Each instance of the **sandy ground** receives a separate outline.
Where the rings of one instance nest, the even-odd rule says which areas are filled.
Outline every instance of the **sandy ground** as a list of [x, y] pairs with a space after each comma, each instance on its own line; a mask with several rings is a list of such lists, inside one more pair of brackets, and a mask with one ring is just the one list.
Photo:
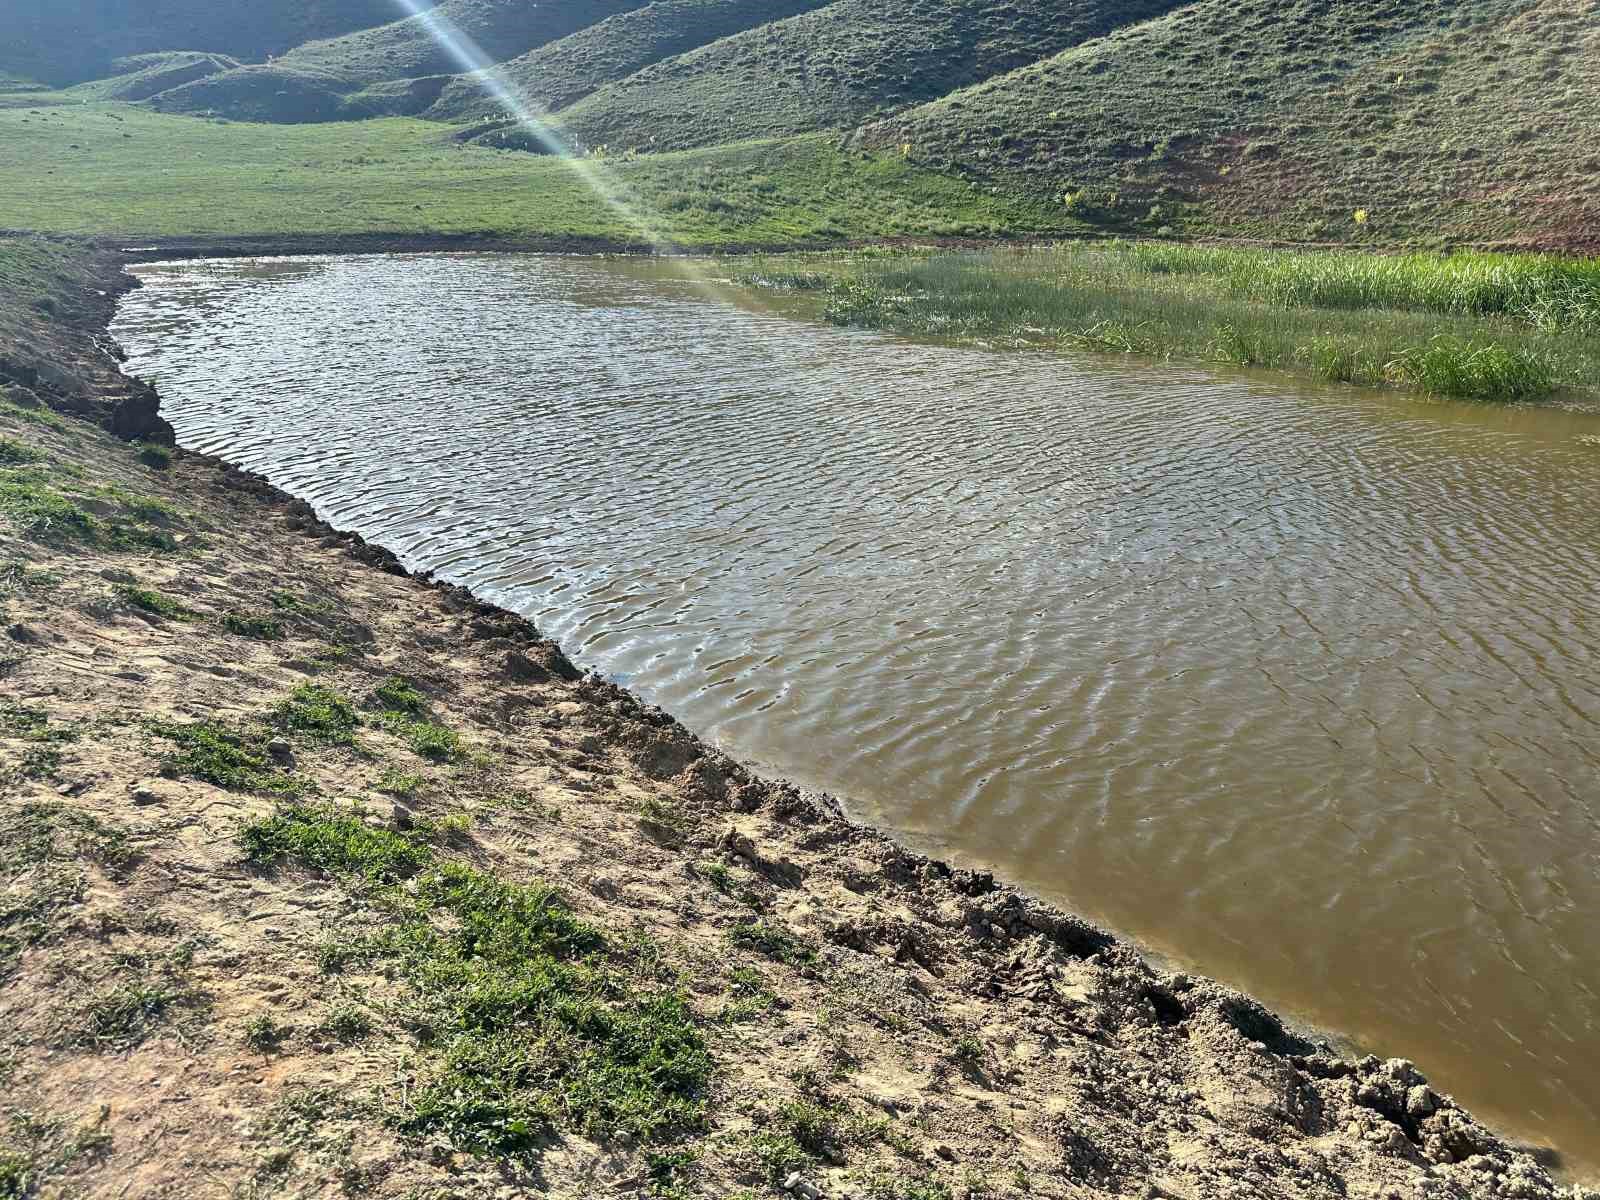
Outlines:
[[[401, 570], [386, 554], [321, 525], [304, 506], [217, 461], [179, 453], [168, 466], [94, 426], [141, 389], [119, 378], [100, 331], [117, 286], [103, 260], [99, 285], [73, 316], [3, 346], [0, 487], [0, 1196], [813, 1196], [916, 1200], [959, 1197], [1396, 1198], [1595, 1196], [1556, 1184], [1539, 1161], [1497, 1139], [1401, 1061], [1346, 1061], [1289, 1031], [1260, 1005], [1211, 981], [1152, 970], [1135, 948], [983, 874], [952, 870], [847, 821], [827, 800], [751, 774], [616, 686], [581, 675], [525, 621]], [[291, 861], [269, 870], [245, 858], [241, 831], [291, 803], [282, 795], [200, 779], [165, 731], [205, 722], [231, 731], [322, 812], [346, 812], [501, 881], [551, 883], [567, 906], [618, 944], [650, 946], [647, 984], [681, 992], [714, 1062], [700, 1120], [649, 1138], [585, 1138], [576, 1118], [556, 1119], [534, 1153], [475, 1155], [456, 1138], [407, 1132], [404, 1114], [447, 1051], [408, 1020], [408, 982], [380, 965], [342, 962], [327, 950], [353, 930], [380, 932], [393, 913], [374, 886]], [[345, 743], [307, 738], [273, 714], [309, 685], [350, 699], [357, 727]], [[429, 725], [450, 735], [442, 754], [372, 709], [375, 690], [401, 677], [423, 696]], [[88, 531], [18, 501], [18, 488], [42, 489], [90, 516]]]

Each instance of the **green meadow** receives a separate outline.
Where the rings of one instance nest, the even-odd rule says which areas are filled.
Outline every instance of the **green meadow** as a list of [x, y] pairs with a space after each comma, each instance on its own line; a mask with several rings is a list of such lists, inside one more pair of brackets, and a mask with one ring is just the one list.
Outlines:
[[[644, 246], [651, 230], [682, 247], [795, 245], [854, 238], [963, 237], [1068, 233], [1079, 226], [1057, 206], [984, 189], [908, 164], [899, 154], [844, 151], [826, 135], [767, 141], [655, 156], [592, 156], [572, 163], [548, 156], [459, 144], [453, 127], [406, 118], [307, 125], [266, 125], [162, 114], [127, 104], [93, 103], [48, 107], [35, 102], [0, 107], [0, 176], [15, 184], [0, 192], [0, 229], [126, 238], [371, 234], [440, 235], [475, 234], [508, 238], [588, 238]], [[613, 208], [599, 192], [624, 202]]]

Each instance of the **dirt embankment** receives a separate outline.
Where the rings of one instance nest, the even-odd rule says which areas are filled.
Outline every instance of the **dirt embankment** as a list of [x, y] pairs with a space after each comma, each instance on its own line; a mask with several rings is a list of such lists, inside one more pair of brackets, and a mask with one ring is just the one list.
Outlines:
[[1401, 1061], [1346, 1061], [1294, 1034], [1252, 1000], [1209, 981], [1154, 971], [1132, 947], [991, 877], [919, 858], [785, 783], [757, 778], [624, 690], [580, 673], [524, 620], [402, 570], [388, 553], [333, 530], [263, 481], [208, 458], [131, 445], [63, 411], [109, 422], [140, 386], [120, 378], [102, 332], [116, 264], [101, 257], [77, 317], [34, 318], [30, 337], [0, 349], [0, 930], [0, 1197], [429, 1196], [1172, 1197], [1546, 1198], [1567, 1195], [1532, 1157], [1501, 1142]]

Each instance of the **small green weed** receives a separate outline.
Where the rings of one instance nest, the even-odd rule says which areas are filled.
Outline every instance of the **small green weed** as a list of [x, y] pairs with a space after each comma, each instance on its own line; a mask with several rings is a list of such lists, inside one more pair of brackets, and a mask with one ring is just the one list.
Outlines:
[[220, 624], [227, 632], [243, 637], [265, 641], [279, 641], [285, 637], [285, 626], [280, 620], [264, 615], [234, 612], [221, 615]]
[[911, 1178], [898, 1174], [877, 1171], [861, 1182], [863, 1196], [870, 1200], [953, 1200], [951, 1189], [940, 1180], [931, 1177]]
[[394, 676], [375, 689], [372, 699], [384, 711], [415, 717], [424, 715], [430, 710], [426, 696], [404, 677]]
[[413, 876], [432, 860], [428, 849], [401, 833], [368, 825], [357, 816], [328, 809], [296, 806], [247, 826], [241, 836], [247, 858], [258, 866], [270, 869], [290, 859], [335, 874], [351, 874], [372, 882], [395, 882]]
[[827, 1158], [835, 1156], [839, 1138], [838, 1115], [834, 1110], [805, 1099], [795, 1099], [781, 1104], [776, 1115], [777, 1124], [813, 1158]]
[[817, 1160], [791, 1133], [768, 1129], [749, 1134], [736, 1155], [741, 1164], [761, 1175], [764, 1180], [773, 1187], [779, 1187], [792, 1172], [804, 1170], [816, 1164]]
[[32, 1169], [31, 1162], [23, 1156], [7, 1152], [0, 1152], [0, 1200], [23, 1200], [32, 1188]]
[[145, 465], [157, 470], [165, 470], [170, 466], [173, 457], [171, 449], [162, 445], [151, 443], [137, 443], [137, 456], [139, 461]]
[[420, 818], [415, 821], [414, 828], [416, 836], [431, 842], [446, 844], [461, 841], [470, 833], [472, 826], [472, 819], [467, 813], [453, 813], [441, 818]]
[[32, 464], [42, 461], [45, 457], [43, 453], [25, 444], [7, 437], [0, 437], [0, 466], [6, 467]]
[[418, 755], [437, 762], [456, 761], [463, 755], [463, 747], [459, 735], [444, 726], [425, 720], [413, 720], [396, 713], [387, 713], [381, 722], [386, 728], [403, 738]]
[[317, 1028], [319, 1034], [344, 1044], [356, 1044], [370, 1035], [374, 1027], [371, 1017], [364, 1009], [352, 1003], [344, 1002], [332, 1007]]
[[788, 931], [764, 921], [737, 924], [729, 933], [729, 939], [734, 946], [755, 951], [777, 961], [796, 966], [808, 965], [816, 960], [815, 951]]
[[646, 1156], [647, 1171], [649, 1180], [649, 1195], [660, 1200], [688, 1200], [695, 1193], [690, 1190], [692, 1174], [699, 1155], [691, 1148], [678, 1148], [674, 1150], [649, 1152]]
[[384, 771], [374, 786], [378, 792], [398, 798], [405, 799], [417, 796], [427, 783], [424, 777], [418, 774], [404, 772], [392, 767]]
[[957, 1061], [965, 1066], [975, 1066], [983, 1061], [985, 1051], [983, 1045], [977, 1038], [970, 1035], [964, 1035], [956, 1041], [953, 1050], [953, 1056]]
[[728, 1000], [716, 1017], [721, 1024], [738, 1024], [758, 1019], [776, 1007], [778, 1002], [776, 996], [768, 990], [760, 973], [753, 968], [742, 966], [733, 966], [729, 972]]
[[135, 585], [121, 584], [114, 588], [114, 594], [125, 603], [138, 610], [170, 619], [186, 620], [196, 615], [174, 599], [156, 591]]
[[309, 782], [274, 768], [258, 748], [259, 739], [249, 738], [215, 722], [198, 722], [187, 725], [155, 721], [148, 727], [153, 735], [174, 744], [176, 750], [163, 758], [162, 771], [169, 776], [187, 776], [231, 790], [249, 792], [266, 792], [284, 795], [300, 795], [311, 789]]
[[297, 688], [274, 709], [273, 720], [281, 728], [293, 734], [324, 744], [351, 744], [360, 719], [349, 699], [333, 689], [321, 685], [307, 684]]
[[91, 1000], [80, 1012], [78, 1025], [69, 1038], [70, 1044], [99, 1051], [130, 1049], [144, 1041], [154, 1030], [169, 1022], [179, 1011], [199, 1007], [202, 998], [191, 990], [164, 983], [136, 982], [116, 986]]
[[269, 1014], [258, 1014], [244, 1024], [242, 1039], [248, 1047], [262, 1054], [270, 1054], [277, 1051], [292, 1033], [292, 1029], [280, 1023]]
[[688, 827], [689, 822], [682, 810], [658, 796], [648, 795], [639, 804], [640, 822], [643, 830], [667, 844], [677, 844], [681, 842]]
[[694, 869], [695, 873], [710, 882], [715, 889], [724, 895], [732, 895], [734, 882], [731, 870], [725, 864], [715, 861], [703, 861], [695, 864]]

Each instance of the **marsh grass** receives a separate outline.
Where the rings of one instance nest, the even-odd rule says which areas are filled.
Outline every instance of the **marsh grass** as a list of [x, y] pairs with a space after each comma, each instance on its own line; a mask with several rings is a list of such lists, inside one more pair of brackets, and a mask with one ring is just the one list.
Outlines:
[[[758, 262], [741, 280], [758, 285], [791, 286], [797, 278], [824, 297], [824, 316], [835, 324], [1007, 346], [1078, 347], [1157, 359], [1188, 359], [1299, 372], [1327, 380], [1473, 400], [1527, 401], [1562, 392], [1593, 395], [1600, 375], [1600, 263], [1535, 256], [1440, 256], [1244, 250], [1171, 245], [1113, 243], [1068, 245], [1043, 250], [819, 260], [815, 271]], [[825, 286], [810, 279], [815, 273], [830, 276]]]
[[361, 957], [383, 964], [411, 987], [402, 1019], [428, 1053], [422, 1082], [385, 1111], [391, 1124], [410, 1135], [444, 1137], [462, 1149], [512, 1160], [531, 1160], [555, 1128], [593, 1135], [651, 1139], [702, 1125], [712, 1061], [682, 992], [639, 969], [640, 947], [614, 943], [570, 912], [543, 883], [509, 883], [476, 868], [445, 860], [419, 838], [366, 825], [354, 813], [293, 805], [245, 828], [241, 841], [249, 859], [268, 870], [290, 862], [319, 868], [360, 891], [385, 917], [385, 930], [362, 947]]

